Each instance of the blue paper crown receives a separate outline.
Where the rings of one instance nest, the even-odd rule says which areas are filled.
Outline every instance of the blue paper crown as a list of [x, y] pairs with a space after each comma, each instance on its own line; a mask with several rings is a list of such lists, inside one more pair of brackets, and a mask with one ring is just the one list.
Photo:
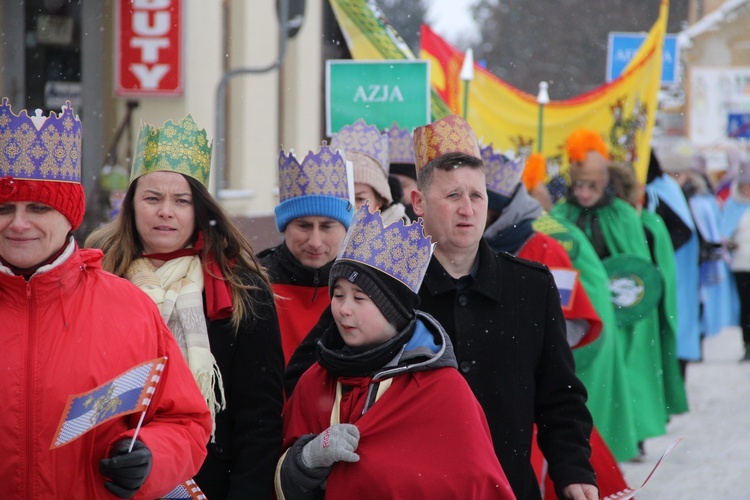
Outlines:
[[415, 164], [415, 159], [413, 137], [412, 132], [407, 129], [401, 128], [395, 123], [386, 131], [389, 141], [389, 161], [392, 165], [393, 163], [410, 164]]
[[300, 164], [292, 152], [287, 155], [281, 149], [278, 160], [279, 178], [279, 193], [280, 203], [275, 209], [277, 227], [282, 233], [290, 221], [302, 216], [320, 216], [332, 218], [339, 221], [348, 229], [354, 208], [351, 202], [350, 191], [353, 179], [350, 183], [346, 162], [341, 154], [331, 151], [324, 140], [318, 153], [309, 152]]
[[492, 145], [485, 147], [480, 147], [481, 156], [486, 172], [486, 183], [488, 188], [497, 193], [507, 197], [512, 197], [518, 184], [521, 180], [522, 173], [525, 165], [525, 158], [521, 157], [511, 160], [500, 153], [493, 150]]
[[370, 213], [369, 206], [366, 202], [355, 214], [340, 251], [337, 260], [348, 260], [366, 265], [384, 273], [403, 283], [415, 293], [417, 293], [427, 269], [434, 247], [429, 236], [425, 236], [422, 220], [406, 225], [400, 220], [384, 228], [380, 212]]
[[81, 138], [82, 134], [81, 123], [78, 116], [74, 114], [69, 101], [62, 108], [62, 112], [57, 116], [53, 111], [47, 116], [42, 116], [42, 110], [37, 109], [34, 116], [29, 117], [26, 110], [22, 110], [18, 116], [14, 114], [7, 98], [3, 98], [0, 108], [0, 177], [9, 176], [17, 179], [70, 182], [81, 183]]
[[380, 132], [376, 126], [367, 125], [362, 119], [358, 119], [354, 124], [344, 126], [336, 133], [331, 137], [331, 150], [342, 150], [345, 152], [358, 152], [369, 156], [377, 162], [386, 174], [388, 173], [389, 157], [389, 142], [388, 135]]

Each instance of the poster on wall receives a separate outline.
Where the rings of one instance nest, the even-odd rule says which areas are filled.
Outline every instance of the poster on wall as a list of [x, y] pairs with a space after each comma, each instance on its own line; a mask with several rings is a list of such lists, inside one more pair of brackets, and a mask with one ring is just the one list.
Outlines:
[[713, 67], [695, 67], [690, 70], [690, 104], [689, 135], [694, 144], [700, 147], [712, 147], [734, 138], [747, 137], [750, 120], [750, 67], [717, 68]]
[[182, 0], [116, 0], [116, 30], [114, 50], [115, 70], [115, 95], [122, 97], [161, 96], [182, 96], [183, 90]]

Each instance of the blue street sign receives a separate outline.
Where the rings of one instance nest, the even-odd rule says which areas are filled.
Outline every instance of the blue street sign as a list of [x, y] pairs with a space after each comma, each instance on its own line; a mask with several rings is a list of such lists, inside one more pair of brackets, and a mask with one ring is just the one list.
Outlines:
[[746, 139], [750, 138], [750, 114], [746, 113], [729, 113], [727, 123], [727, 137], [734, 138]]
[[[608, 38], [607, 66], [606, 81], [611, 81], [619, 77], [647, 37], [647, 33], [634, 33], [610, 32]], [[661, 81], [662, 85], [677, 83], [679, 63], [679, 55], [676, 35], [665, 35], [663, 51], [662, 76]]]

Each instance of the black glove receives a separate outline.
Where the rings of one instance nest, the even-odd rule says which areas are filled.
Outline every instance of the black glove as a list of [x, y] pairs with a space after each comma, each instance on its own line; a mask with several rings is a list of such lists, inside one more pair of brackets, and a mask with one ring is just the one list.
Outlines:
[[109, 458], [100, 459], [99, 472], [112, 481], [105, 482], [105, 486], [111, 493], [120, 498], [131, 498], [144, 483], [152, 467], [152, 454], [142, 441], [136, 440], [132, 450], [128, 454], [131, 439], [122, 439], [113, 448]]

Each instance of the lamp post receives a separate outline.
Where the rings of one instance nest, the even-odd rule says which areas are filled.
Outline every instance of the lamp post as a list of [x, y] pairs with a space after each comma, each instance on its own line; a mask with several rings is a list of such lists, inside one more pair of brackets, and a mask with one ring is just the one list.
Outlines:
[[466, 119], [468, 110], [468, 106], [469, 86], [474, 77], [474, 64], [473, 49], [470, 48], [466, 51], [460, 74], [460, 78], [464, 83], [463, 108], [463, 118]]
[[539, 84], [539, 90], [537, 98], [537, 102], [539, 105], [538, 130], [537, 152], [542, 153], [543, 133], [543, 113], [544, 105], [548, 104], [550, 99], [548, 93], [548, 83], [545, 81], [541, 81]]

